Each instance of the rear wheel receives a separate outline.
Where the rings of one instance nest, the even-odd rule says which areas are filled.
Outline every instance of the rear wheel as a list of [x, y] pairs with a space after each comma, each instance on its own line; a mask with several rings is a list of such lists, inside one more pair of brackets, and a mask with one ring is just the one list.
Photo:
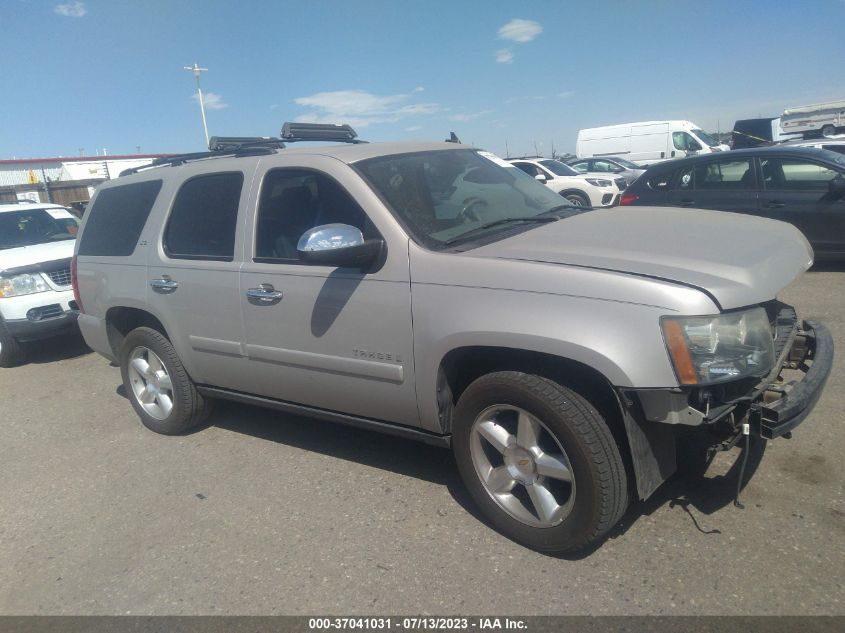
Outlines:
[[24, 351], [19, 343], [8, 330], [2, 321], [0, 321], [0, 367], [13, 367], [22, 363], [24, 359]]
[[585, 195], [575, 192], [569, 192], [564, 194], [564, 198], [571, 204], [578, 207], [583, 207], [590, 206], [590, 202]]
[[158, 433], [169, 435], [182, 434], [201, 424], [210, 412], [210, 403], [200, 395], [169, 340], [157, 331], [145, 326], [134, 330], [127, 335], [121, 348], [120, 358], [121, 372], [126, 395], [145, 426]]
[[835, 135], [836, 131], [836, 127], [830, 124], [826, 124], [821, 129], [821, 134], [823, 137], [827, 137]]
[[520, 544], [545, 553], [558, 553], [587, 547], [604, 536], [623, 515], [628, 503], [626, 475], [621, 456], [610, 430], [601, 415], [579, 394], [546, 378], [519, 372], [497, 372], [479, 378], [466, 389], [456, 406], [452, 447], [464, 482], [477, 505], [497, 530]]

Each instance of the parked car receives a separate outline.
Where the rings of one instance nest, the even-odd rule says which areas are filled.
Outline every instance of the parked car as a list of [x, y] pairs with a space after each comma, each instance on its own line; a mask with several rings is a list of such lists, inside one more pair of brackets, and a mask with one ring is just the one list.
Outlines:
[[576, 144], [576, 154], [578, 158], [585, 158], [611, 156], [621, 156], [641, 166], [646, 166], [663, 160], [703, 153], [709, 153], [729, 150], [728, 146], [720, 143], [694, 123], [687, 121], [647, 121], [583, 129], [579, 131]]
[[67, 333], [75, 326], [77, 305], [72, 296], [70, 265], [78, 226], [77, 220], [63, 207], [53, 204], [22, 203], [0, 205], [0, 367], [11, 367], [25, 360], [25, 351], [21, 344]]
[[780, 126], [783, 132], [788, 133], [800, 132], [806, 135], [815, 134], [825, 137], [834, 135], [845, 126], [845, 100], [789, 108], [785, 109], [780, 118]]
[[[823, 324], [799, 320], [794, 310], [774, 298], [812, 263], [811, 249], [794, 226], [758, 218], [677, 209], [576, 209], [557, 194], [495, 155], [455, 143], [357, 143], [349, 126], [284, 125], [282, 140], [344, 140], [347, 145], [292, 148], [265, 140], [211, 141], [220, 151], [169, 158], [100, 185], [85, 216], [76, 252], [74, 281], [84, 338], [98, 353], [119, 364], [126, 395], [144, 425], [160, 434], [182, 434], [201, 425], [214, 399], [230, 399], [451, 447], [471, 497], [493, 526], [522, 545], [550, 553], [586, 547], [602, 538], [623, 515], [631, 497], [647, 498], [676, 468], [675, 437], [706, 429], [714, 446], [790, 434], [807, 416], [819, 396], [832, 363], [832, 339]], [[798, 382], [778, 382], [786, 362], [805, 374]]]
[[795, 138], [801, 138], [801, 134], [786, 134], [781, 131], [779, 117], [773, 118], [762, 118], [737, 120], [734, 125], [729, 142], [731, 149], [739, 149], [766, 146], [779, 142]]
[[565, 198], [574, 206], [586, 206], [596, 208], [614, 206], [618, 204], [620, 199], [620, 192], [626, 188], [627, 184], [624, 178], [613, 175], [594, 176], [580, 174], [569, 166], [556, 160], [537, 157], [532, 158], [510, 159], [511, 164], [534, 178]]
[[804, 147], [828, 150], [841, 154], [845, 154], [845, 135], [835, 135], [830, 137], [821, 139], [804, 139], [784, 142], [779, 145], [781, 147]]
[[845, 258], [845, 155], [820, 149], [779, 145], [774, 147], [738, 150], [723, 155], [696, 157], [653, 166], [623, 196], [622, 205], [694, 207], [758, 215], [791, 223], [800, 229], [813, 247], [817, 258]]
[[602, 158], [580, 159], [574, 158], [566, 161], [566, 164], [573, 168], [577, 173], [593, 176], [606, 176], [612, 174], [624, 178], [627, 186], [635, 182], [646, 169], [623, 158], [617, 157], [600, 157]]

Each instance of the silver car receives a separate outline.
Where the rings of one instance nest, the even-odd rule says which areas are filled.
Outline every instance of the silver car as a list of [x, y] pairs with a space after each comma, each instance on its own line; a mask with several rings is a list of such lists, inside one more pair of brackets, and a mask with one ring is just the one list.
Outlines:
[[620, 157], [597, 157], [593, 158], [573, 159], [565, 163], [581, 174], [588, 174], [606, 177], [611, 174], [625, 179], [627, 186], [632, 184], [646, 171], [645, 167], [632, 162]]
[[[776, 301], [777, 294], [811, 265], [813, 256], [805, 239], [791, 225], [759, 218], [696, 210], [656, 208], [586, 210], [569, 206], [561, 197], [493, 154], [453, 143], [359, 144], [351, 127], [285, 125], [282, 141], [338, 140], [342, 145], [284, 148], [279, 139], [212, 139], [215, 151], [165, 159], [100, 186], [84, 219], [72, 269], [81, 329], [89, 346], [119, 365], [128, 398], [143, 423], [157, 433], [183, 434], [201, 425], [215, 399], [229, 399], [451, 447], [467, 489], [492, 526], [523, 545], [548, 554], [583, 548], [600, 541], [623, 515], [632, 497], [647, 498], [677, 468], [675, 442], [702, 430], [716, 448], [789, 434], [811, 412], [833, 363], [831, 337], [822, 324], [800, 320], [792, 308]], [[803, 373], [802, 381], [781, 384], [777, 377], [786, 366]]]

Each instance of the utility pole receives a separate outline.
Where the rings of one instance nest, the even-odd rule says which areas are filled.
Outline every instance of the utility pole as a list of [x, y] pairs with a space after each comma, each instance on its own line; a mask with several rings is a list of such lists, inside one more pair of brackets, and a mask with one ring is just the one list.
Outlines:
[[202, 72], [205, 72], [209, 69], [199, 67], [196, 62], [192, 67], [183, 67], [184, 69], [192, 72], [196, 79], [198, 99], [200, 107], [203, 128], [205, 140], [205, 146], [207, 149], [209, 142], [209, 138], [204, 107], [204, 101], [200, 81], [200, 76]]

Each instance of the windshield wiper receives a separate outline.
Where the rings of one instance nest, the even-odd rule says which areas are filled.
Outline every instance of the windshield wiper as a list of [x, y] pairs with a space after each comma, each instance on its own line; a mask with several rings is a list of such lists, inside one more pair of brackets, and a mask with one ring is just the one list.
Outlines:
[[536, 217], [546, 217], [550, 215], [561, 211], [576, 212], [580, 212], [586, 210], [592, 210], [593, 208], [589, 206], [578, 206], [570, 204], [565, 203], [553, 207], [542, 213]]
[[530, 216], [528, 217], [515, 217], [503, 218], [483, 224], [461, 234], [444, 242], [447, 246], [464, 240], [469, 236], [490, 228], [506, 224], [527, 222], [530, 223], [545, 223], [557, 221], [558, 218], [550, 216]]

